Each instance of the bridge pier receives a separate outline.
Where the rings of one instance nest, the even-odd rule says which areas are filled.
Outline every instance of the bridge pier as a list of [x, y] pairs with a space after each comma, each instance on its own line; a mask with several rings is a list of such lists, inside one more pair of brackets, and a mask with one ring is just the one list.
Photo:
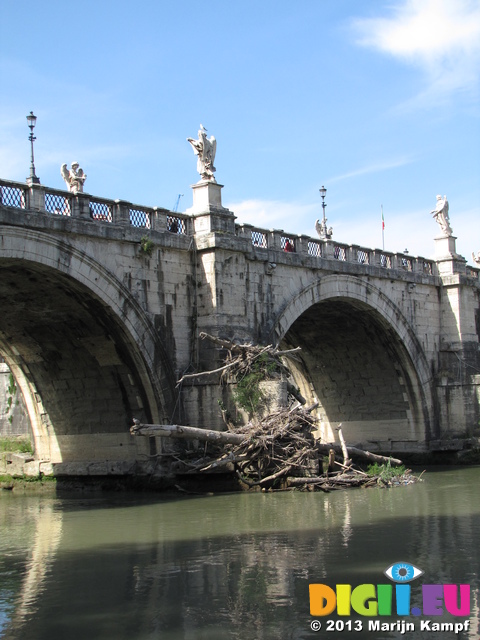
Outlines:
[[480, 316], [478, 294], [469, 284], [466, 267], [466, 259], [456, 253], [456, 238], [452, 236], [440, 236], [435, 239], [436, 262], [441, 282], [440, 292], [441, 337], [438, 352], [438, 365], [436, 379], [436, 384], [439, 406], [439, 432], [441, 440], [447, 440], [452, 437], [473, 436], [477, 435], [480, 424], [479, 401], [480, 397], [480, 353], [479, 348]]

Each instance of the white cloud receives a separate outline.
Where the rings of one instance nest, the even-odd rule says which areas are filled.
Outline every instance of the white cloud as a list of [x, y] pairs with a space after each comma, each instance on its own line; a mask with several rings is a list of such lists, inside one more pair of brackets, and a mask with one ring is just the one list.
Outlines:
[[[282, 229], [288, 234], [305, 234], [316, 239], [315, 220], [320, 217], [321, 207], [317, 204], [302, 204], [260, 200], [248, 200], [236, 203], [225, 204], [237, 217], [237, 224], [247, 223], [261, 229]], [[403, 252], [406, 248], [411, 255], [433, 259], [435, 252], [435, 238], [439, 233], [439, 228], [429, 211], [422, 209], [384, 212], [385, 226], [384, 239], [386, 252]], [[370, 249], [382, 247], [382, 229], [381, 212], [380, 207], [376, 214], [358, 211], [355, 216], [345, 219], [340, 216], [332, 220], [334, 229], [333, 240], [348, 245], [353, 244]], [[478, 230], [478, 212], [474, 209], [459, 211], [451, 208], [450, 215], [451, 226], [457, 239], [456, 247], [459, 254], [464, 256], [471, 265], [471, 254], [480, 250], [480, 240], [477, 243], [478, 233], [472, 234], [472, 230]]]
[[[384, 236], [385, 251], [392, 252], [403, 252], [406, 248], [411, 255], [419, 255], [425, 257], [432, 257], [434, 250], [434, 243], [433, 239], [438, 232], [437, 226], [428, 212], [418, 210], [392, 213], [388, 211], [384, 212], [385, 227]], [[382, 248], [382, 227], [381, 212], [380, 207], [376, 215], [368, 214], [363, 215], [360, 211], [355, 219], [350, 219], [345, 223], [340, 219], [334, 229], [334, 240], [348, 244], [355, 244], [369, 248]]]
[[251, 224], [262, 229], [279, 229], [283, 228], [287, 231], [298, 234], [305, 233], [304, 228], [299, 229], [299, 224], [305, 219], [313, 219], [312, 228], [313, 231], [315, 221], [318, 217], [319, 205], [309, 204], [303, 204], [264, 200], [252, 199], [234, 203], [229, 203], [225, 205], [228, 208], [237, 216], [237, 223], [241, 223]]
[[[428, 211], [419, 209], [390, 212], [384, 212], [385, 226], [384, 237], [385, 251], [392, 252], [402, 252], [407, 248], [410, 255], [434, 258], [435, 250], [435, 238], [440, 234], [440, 228]], [[359, 245], [368, 248], [382, 248], [382, 235], [381, 210], [375, 215], [358, 213], [357, 217], [342, 221], [341, 217], [334, 225], [334, 240], [342, 243]], [[457, 239], [456, 244], [457, 253], [463, 256], [472, 264], [471, 252], [480, 250], [478, 212], [473, 209], [465, 210], [455, 210], [450, 207], [450, 220], [454, 235]]]
[[358, 35], [358, 43], [381, 51], [422, 69], [426, 75], [428, 86], [419, 98], [425, 102], [429, 99], [444, 97], [458, 90], [476, 91], [480, 73], [480, 5], [478, 0], [404, 0], [394, 5], [392, 17], [357, 19], [352, 23]]

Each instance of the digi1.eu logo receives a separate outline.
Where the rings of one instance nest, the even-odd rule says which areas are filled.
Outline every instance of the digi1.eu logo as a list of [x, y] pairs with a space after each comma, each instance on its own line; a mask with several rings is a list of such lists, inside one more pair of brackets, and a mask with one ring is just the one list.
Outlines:
[[339, 616], [350, 616], [356, 614], [363, 616], [440, 616], [446, 613], [456, 616], [470, 616], [470, 584], [423, 584], [414, 590], [414, 602], [422, 606], [412, 606], [412, 582], [424, 575], [423, 571], [410, 563], [401, 561], [392, 564], [383, 572], [391, 582], [387, 584], [362, 584], [352, 588], [351, 584], [337, 584], [335, 589], [325, 584], [310, 584], [310, 613], [314, 616], [327, 616], [335, 612]]

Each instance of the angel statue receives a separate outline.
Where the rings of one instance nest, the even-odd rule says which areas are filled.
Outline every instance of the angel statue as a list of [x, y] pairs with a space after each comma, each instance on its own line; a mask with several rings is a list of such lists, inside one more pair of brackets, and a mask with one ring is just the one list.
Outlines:
[[70, 172], [67, 168], [67, 164], [66, 163], [61, 166], [61, 174], [67, 185], [70, 192], [75, 193], [83, 192], [83, 186], [87, 176], [79, 166], [79, 162], [72, 162], [71, 168]]
[[216, 151], [216, 140], [213, 135], [207, 138], [206, 134], [206, 130], [201, 123], [198, 133], [198, 140], [191, 138], [187, 138], [187, 140], [191, 145], [195, 153], [198, 157], [197, 164], [197, 170], [203, 180], [212, 182], [216, 182], [215, 178], [213, 174], [216, 170], [214, 166], [214, 162]]
[[436, 209], [430, 212], [440, 226], [442, 231], [445, 236], [451, 236], [453, 232], [450, 226], [449, 222], [449, 206], [446, 195], [442, 199], [442, 195], [437, 195], [437, 200]]
[[326, 220], [325, 220], [321, 222], [317, 219], [315, 224], [315, 228], [320, 238], [324, 240], [327, 240], [331, 238], [333, 234], [333, 228], [331, 227], [327, 229]]

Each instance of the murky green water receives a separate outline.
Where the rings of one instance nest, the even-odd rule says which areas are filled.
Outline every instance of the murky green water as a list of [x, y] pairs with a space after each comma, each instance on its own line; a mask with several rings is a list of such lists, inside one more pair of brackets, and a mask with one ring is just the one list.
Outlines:
[[[62, 498], [20, 495], [3, 491], [0, 497], [0, 638], [33, 640], [172, 640], [344, 638], [400, 638], [400, 631], [368, 631], [368, 619], [353, 613], [350, 619], [362, 621], [363, 631], [327, 631], [324, 618], [322, 631], [315, 633], [309, 628], [313, 619], [309, 611], [309, 583], [341, 584], [389, 583], [382, 571], [398, 560], [407, 561], [425, 572], [417, 583], [467, 583], [471, 585], [471, 633], [420, 632], [420, 618], [408, 617], [417, 627], [403, 637], [434, 638], [478, 638], [478, 611], [480, 516], [480, 468], [429, 470], [421, 483], [403, 488], [341, 491], [329, 494], [313, 493], [240, 494], [171, 498], [105, 494]], [[422, 586], [412, 583], [412, 605]], [[447, 613], [434, 621], [458, 621]]]

